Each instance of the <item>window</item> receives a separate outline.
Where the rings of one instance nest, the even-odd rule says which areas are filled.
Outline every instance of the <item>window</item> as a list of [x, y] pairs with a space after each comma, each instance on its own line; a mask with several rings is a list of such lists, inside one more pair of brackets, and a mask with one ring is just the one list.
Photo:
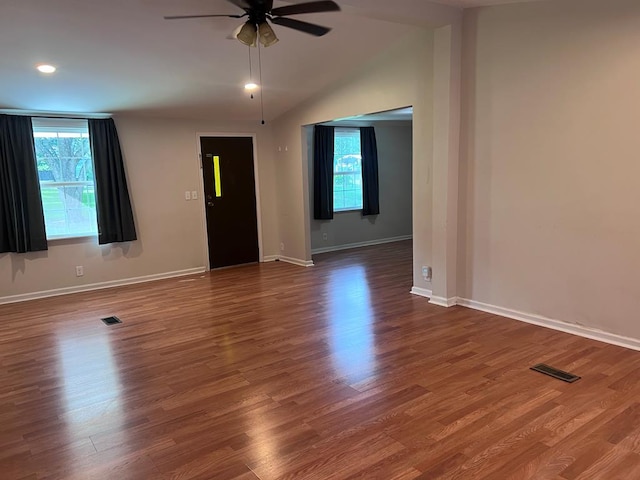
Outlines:
[[33, 118], [33, 125], [37, 167], [39, 177], [47, 238], [52, 239], [97, 235], [97, 226], [93, 169], [90, 147], [87, 121], [61, 118]]
[[360, 131], [358, 128], [335, 128], [334, 151], [334, 211], [360, 210], [363, 206]]

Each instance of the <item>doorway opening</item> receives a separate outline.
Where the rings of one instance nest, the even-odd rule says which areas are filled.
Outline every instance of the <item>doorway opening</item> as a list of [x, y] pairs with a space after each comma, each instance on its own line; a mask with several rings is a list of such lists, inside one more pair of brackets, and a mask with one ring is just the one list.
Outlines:
[[[413, 195], [412, 188], [413, 166], [413, 107], [405, 107], [389, 111], [355, 116], [319, 124], [334, 127], [333, 204], [333, 220], [314, 220], [314, 125], [305, 126], [307, 146], [308, 171], [309, 233], [311, 252], [314, 262], [318, 260], [317, 255], [328, 252], [409, 240], [413, 238]], [[362, 215], [362, 197], [361, 156], [359, 139], [361, 127], [374, 127], [377, 146], [379, 191], [379, 215]]]

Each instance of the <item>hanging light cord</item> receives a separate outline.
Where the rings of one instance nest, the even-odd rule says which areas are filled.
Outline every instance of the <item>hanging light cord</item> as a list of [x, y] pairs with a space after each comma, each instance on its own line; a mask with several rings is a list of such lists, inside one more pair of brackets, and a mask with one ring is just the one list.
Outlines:
[[[249, 55], [249, 68], [250, 74], [249, 78], [250, 82], [253, 82], [252, 69], [251, 52], [251, 48], [249, 45], [248, 49]], [[254, 95], [252, 91], [249, 98], [254, 99]]]
[[258, 46], [259, 66], [259, 71], [260, 91], [261, 111], [261, 115], [262, 119], [261, 122], [263, 126], [265, 124], [264, 115], [264, 108], [263, 93], [264, 87], [262, 79], [261, 53], [260, 42], [258, 42]]

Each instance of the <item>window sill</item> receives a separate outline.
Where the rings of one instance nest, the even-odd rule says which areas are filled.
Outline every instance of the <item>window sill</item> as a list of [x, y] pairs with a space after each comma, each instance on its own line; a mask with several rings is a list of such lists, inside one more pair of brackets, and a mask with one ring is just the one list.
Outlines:
[[81, 240], [86, 241], [90, 239], [97, 239], [98, 235], [94, 233], [89, 234], [80, 234], [68, 236], [56, 236], [48, 237], [47, 240], [48, 242], [59, 243], [64, 243], [68, 241], [75, 243], [84, 243], [82, 242], [74, 242], [72, 241]]
[[351, 209], [346, 209], [334, 210], [334, 214], [348, 213], [355, 212], [361, 212], [362, 210], [362, 208], [349, 208]]

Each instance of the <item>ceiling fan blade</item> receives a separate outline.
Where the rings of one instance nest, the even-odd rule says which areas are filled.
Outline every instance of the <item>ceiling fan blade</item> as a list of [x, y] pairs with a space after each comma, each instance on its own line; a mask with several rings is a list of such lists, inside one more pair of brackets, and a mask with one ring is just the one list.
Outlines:
[[163, 18], [166, 20], [184, 19], [201, 18], [223, 17], [232, 18], [241, 18], [245, 16], [246, 15], [227, 15], [224, 14], [220, 15], [194, 15], [172, 16], [164, 16]]
[[248, 0], [226, 0], [229, 2], [233, 4], [242, 9], [246, 10], [252, 8]]
[[324, 0], [322, 1], [315, 1], [276, 8], [270, 11], [271, 15], [280, 17], [285, 16], [302, 14], [326, 12], [336, 11], [340, 11], [340, 6], [332, 0]]
[[272, 23], [279, 25], [290, 28], [312, 35], [319, 37], [324, 35], [328, 33], [331, 29], [326, 27], [293, 19], [287, 18], [278, 17], [272, 19]]

